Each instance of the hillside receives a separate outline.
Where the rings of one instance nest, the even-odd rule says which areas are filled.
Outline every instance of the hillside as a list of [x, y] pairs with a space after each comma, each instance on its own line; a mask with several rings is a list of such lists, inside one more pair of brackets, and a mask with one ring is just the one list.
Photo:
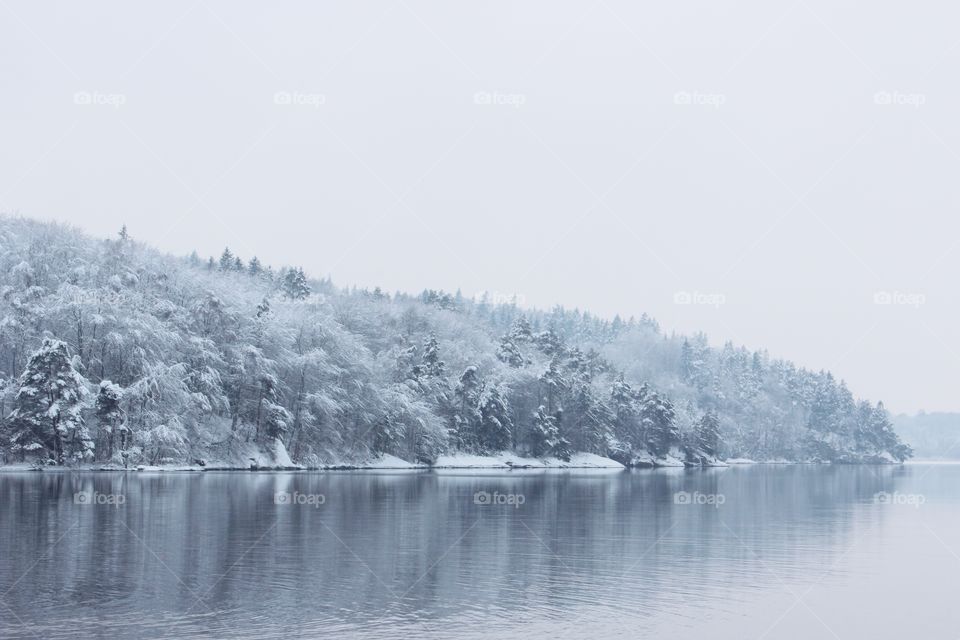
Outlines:
[[652, 318], [606, 320], [571, 310], [532, 311], [430, 290], [417, 295], [340, 288], [290, 267], [274, 269], [249, 256], [175, 258], [158, 253], [123, 232], [115, 239], [93, 239], [74, 229], [17, 218], [0, 218], [0, 447], [5, 463], [181, 464], [199, 460], [287, 459], [309, 467], [354, 462], [390, 455], [406, 461], [432, 463], [443, 454], [491, 454], [507, 451], [536, 458], [568, 459], [576, 452], [599, 454], [630, 465], [711, 464], [726, 458], [828, 462], [900, 462], [911, 455], [894, 431], [883, 405], [859, 401], [828, 372], [812, 372], [733, 344], [711, 349], [705, 336], [664, 335]]

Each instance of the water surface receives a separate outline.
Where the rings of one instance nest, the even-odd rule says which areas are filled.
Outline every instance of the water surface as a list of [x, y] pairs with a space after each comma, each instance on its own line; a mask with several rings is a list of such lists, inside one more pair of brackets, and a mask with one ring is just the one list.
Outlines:
[[246, 473], [0, 473], [0, 638], [397, 638], [675, 638], [829, 638], [958, 637], [960, 609], [955, 603], [960, 563], [960, 465], [915, 465], [892, 467], [762, 466], [706, 470], [601, 471]]

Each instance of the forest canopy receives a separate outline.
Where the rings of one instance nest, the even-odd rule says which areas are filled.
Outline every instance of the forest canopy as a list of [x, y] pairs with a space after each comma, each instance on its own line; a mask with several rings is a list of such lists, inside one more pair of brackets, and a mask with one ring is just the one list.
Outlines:
[[596, 453], [629, 464], [707, 464], [726, 458], [826, 462], [894, 462], [909, 458], [883, 406], [854, 398], [844, 383], [825, 371], [810, 371], [732, 343], [712, 348], [705, 335], [666, 335], [651, 317], [605, 319], [575, 309], [532, 310], [430, 289], [417, 295], [336, 286], [328, 279], [314, 279], [297, 266], [273, 267], [225, 248], [220, 256], [174, 258], [135, 241], [124, 227], [114, 239], [94, 239], [66, 226], [0, 217], [0, 452], [5, 462], [32, 461], [38, 464], [172, 464], [281, 446], [297, 464], [320, 466], [390, 454], [408, 461], [430, 463], [449, 453], [492, 454], [505, 451], [564, 460], [576, 452]]

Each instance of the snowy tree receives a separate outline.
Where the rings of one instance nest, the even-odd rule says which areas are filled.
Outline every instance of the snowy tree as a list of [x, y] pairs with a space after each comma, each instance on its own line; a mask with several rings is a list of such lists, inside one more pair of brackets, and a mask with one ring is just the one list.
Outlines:
[[564, 422], [569, 428], [571, 443], [576, 450], [596, 453], [602, 455], [607, 455], [613, 431], [613, 417], [609, 409], [596, 396], [592, 387], [584, 382], [577, 382], [574, 387], [569, 399], [564, 404]]
[[40, 454], [58, 464], [64, 464], [68, 459], [75, 462], [93, 458], [93, 442], [83, 420], [82, 411], [86, 395], [85, 380], [76, 370], [65, 342], [46, 338], [38, 350], [32, 354], [19, 380], [16, 395], [16, 407], [10, 417], [14, 432], [11, 438], [11, 449], [15, 452]]
[[696, 441], [697, 447], [702, 454], [715, 459], [719, 452], [721, 441], [720, 424], [719, 419], [715, 413], [707, 412], [702, 418], [697, 428], [696, 435]]
[[570, 444], [561, 436], [557, 418], [547, 412], [546, 407], [541, 405], [534, 414], [529, 437], [530, 454], [536, 457], [553, 456], [563, 460], [570, 460]]
[[129, 444], [129, 431], [125, 424], [124, 413], [121, 407], [122, 395], [122, 388], [108, 380], [101, 380], [95, 403], [95, 413], [98, 424], [97, 455], [100, 459], [108, 460], [113, 457], [115, 446], [125, 450]]
[[440, 350], [439, 343], [435, 334], [431, 334], [424, 346], [423, 353], [422, 363], [417, 371], [417, 373], [426, 377], [430, 377], [434, 378], [443, 376], [445, 373], [445, 364], [440, 355]]
[[307, 282], [305, 274], [302, 268], [290, 268], [285, 271], [283, 278], [281, 287], [283, 295], [287, 298], [293, 300], [302, 300], [306, 298], [310, 295], [311, 289]]
[[376, 422], [372, 431], [373, 439], [372, 447], [374, 452], [381, 453], [388, 453], [392, 454], [396, 453], [403, 439], [404, 431], [402, 423], [397, 423], [389, 413], [380, 417]]
[[492, 453], [501, 452], [510, 449], [513, 426], [507, 401], [496, 387], [490, 387], [483, 396], [480, 406], [480, 420], [478, 436], [478, 444], [481, 451]]
[[450, 429], [450, 436], [452, 441], [457, 448], [476, 448], [478, 444], [481, 421], [481, 399], [484, 389], [484, 384], [479, 375], [478, 367], [472, 365], [467, 367], [461, 375], [454, 390], [454, 401], [456, 405], [456, 409]]
[[669, 453], [671, 447], [679, 445], [681, 440], [680, 433], [675, 421], [675, 413], [672, 403], [662, 395], [650, 389], [646, 385], [640, 389], [640, 429], [648, 450], [655, 455], [661, 456]]
[[621, 449], [627, 450], [641, 448], [644, 443], [640, 429], [636, 393], [625, 379], [624, 374], [620, 373], [613, 382], [610, 394], [610, 404], [613, 420], [613, 430]]
[[522, 353], [510, 335], [504, 335], [501, 340], [496, 354], [499, 360], [507, 364], [512, 367], [517, 368], [524, 366], [525, 360]]
[[[705, 412], [723, 424], [720, 450], [733, 456], [845, 462], [881, 462], [910, 457], [881, 405], [857, 399], [827, 372], [810, 371], [730, 343], [713, 350], [704, 336], [664, 335], [653, 318], [610, 319], [560, 307], [545, 311], [470, 301], [461, 295], [428, 290], [419, 295], [337, 288], [328, 278], [309, 285], [301, 268], [284, 269], [278, 274], [252, 257], [243, 272], [256, 277], [238, 278], [237, 256], [227, 249], [222, 270], [217, 259], [167, 257], [124, 237], [96, 241], [66, 226], [0, 217], [0, 379], [18, 378], [46, 337], [67, 343], [74, 372], [95, 384], [105, 381], [123, 391], [115, 397], [98, 390], [95, 445], [97, 458], [143, 463], [249, 451], [251, 443], [268, 451], [279, 437], [295, 461], [310, 464], [359, 458], [384, 446], [403, 459], [428, 461], [455, 446], [486, 452], [507, 448], [563, 450], [563, 438], [573, 451], [587, 450], [633, 462], [681, 448], [701, 450], [698, 433]], [[51, 418], [34, 426], [5, 414], [11, 407], [24, 415], [44, 416], [15, 383], [0, 399], [0, 443], [8, 454], [58, 458]], [[86, 447], [82, 428], [61, 436], [64, 462]], [[450, 441], [448, 431], [454, 423], [463, 440]], [[553, 443], [534, 447], [538, 431]], [[466, 379], [448, 377], [477, 367]]]
[[514, 323], [509, 334], [512, 341], [517, 344], [525, 344], [531, 342], [533, 339], [533, 332], [530, 324], [526, 317], [521, 315]]
[[229, 271], [234, 269], [235, 265], [235, 257], [228, 247], [224, 249], [224, 250], [219, 259], [219, 267], [221, 271]]

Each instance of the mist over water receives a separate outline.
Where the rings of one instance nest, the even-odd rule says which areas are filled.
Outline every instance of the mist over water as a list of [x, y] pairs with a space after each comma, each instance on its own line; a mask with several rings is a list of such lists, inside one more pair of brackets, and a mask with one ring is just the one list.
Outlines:
[[926, 628], [937, 638], [960, 621], [949, 588], [960, 568], [959, 465], [890, 466], [742, 466], [713, 470], [370, 473], [0, 473], [0, 636], [5, 638], [314, 637], [342, 634], [363, 638], [420, 637], [626, 637], [668, 632], [675, 638], [713, 637], [732, 638], [890, 637]]

